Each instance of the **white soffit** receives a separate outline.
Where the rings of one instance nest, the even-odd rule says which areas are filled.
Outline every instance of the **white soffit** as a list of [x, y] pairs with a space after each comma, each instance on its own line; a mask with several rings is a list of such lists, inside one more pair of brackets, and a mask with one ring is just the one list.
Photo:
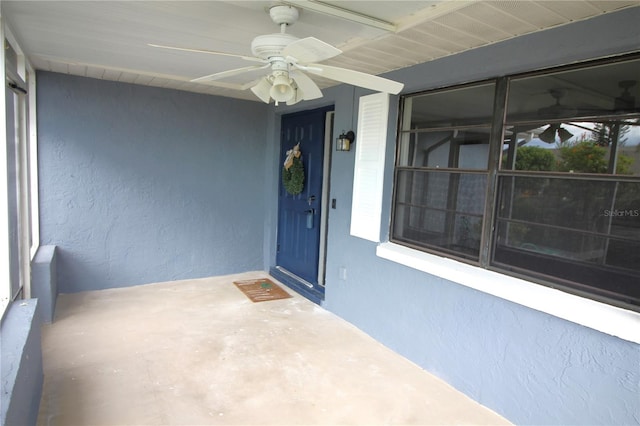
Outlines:
[[[392, 58], [396, 60], [396, 69], [436, 59], [531, 33], [590, 18], [627, 7], [640, 6], [639, 1], [452, 1], [439, 4], [421, 12], [420, 17], [414, 16], [405, 18], [404, 22], [399, 23], [397, 32], [386, 34], [374, 40], [342, 46], [346, 53], [326, 62], [332, 65], [343, 66], [349, 63], [362, 62], [356, 70], [365, 71], [370, 67], [387, 64]], [[389, 71], [394, 69], [387, 65]], [[362, 48], [366, 48], [365, 56]]]

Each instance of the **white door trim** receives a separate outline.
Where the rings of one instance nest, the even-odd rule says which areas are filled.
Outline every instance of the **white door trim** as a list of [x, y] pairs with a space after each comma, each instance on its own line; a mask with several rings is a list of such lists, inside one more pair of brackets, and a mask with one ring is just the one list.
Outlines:
[[321, 202], [321, 209], [320, 226], [318, 278], [317, 281], [319, 286], [325, 287], [326, 254], [328, 219], [329, 211], [330, 181], [331, 157], [332, 152], [333, 122], [335, 111], [328, 111], [325, 116], [325, 129], [323, 165], [323, 176]]

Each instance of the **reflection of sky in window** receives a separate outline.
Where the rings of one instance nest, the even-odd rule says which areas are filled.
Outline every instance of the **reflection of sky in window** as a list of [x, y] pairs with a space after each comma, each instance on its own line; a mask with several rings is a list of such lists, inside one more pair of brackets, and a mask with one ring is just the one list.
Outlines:
[[[562, 123], [560, 126], [574, 135], [565, 142], [572, 143], [585, 139], [587, 140], [592, 139], [593, 134], [591, 130], [595, 127], [595, 123], [578, 122], [576, 126], [569, 123]], [[540, 147], [550, 149], [557, 149], [556, 143], [548, 143], [543, 141], [536, 136], [549, 127], [545, 125], [531, 130], [531, 134], [525, 139], [530, 139], [522, 146], [533, 147]], [[635, 120], [635, 125], [628, 125], [629, 131], [622, 136], [625, 147], [636, 146], [640, 145], [640, 120]], [[523, 133], [518, 133], [519, 140], [523, 140]]]

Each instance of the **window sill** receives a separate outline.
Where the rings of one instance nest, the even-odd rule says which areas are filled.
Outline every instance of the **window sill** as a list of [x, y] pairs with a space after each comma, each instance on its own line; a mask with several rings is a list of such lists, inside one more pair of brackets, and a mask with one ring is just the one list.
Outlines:
[[501, 298], [620, 338], [631, 342], [640, 343], [640, 313], [623, 309], [567, 293], [527, 281], [446, 258], [423, 252], [396, 244], [387, 242], [378, 245], [376, 252], [377, 256], [442, 278]]

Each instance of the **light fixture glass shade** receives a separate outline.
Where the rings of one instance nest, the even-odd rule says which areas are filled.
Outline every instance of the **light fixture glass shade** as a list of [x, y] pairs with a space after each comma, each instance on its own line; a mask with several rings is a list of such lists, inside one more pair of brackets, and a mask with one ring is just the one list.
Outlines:
[[349, 139], [343, 137], [339, 137], [336, 141], [336, 151], [350, 151], [350, 143]]
[[290, 83], [288, 76], [284, 75], [277, 75], [274, 80], [272, 86], [270, 90], [270, 96], [277, 102], [285, 102], [293, 98], [295, 94], [293, 89]]
[[551, 125], [545, 130], [539, 134], [539, 139], [547, 143], [554, 143], [556, 140], [556, 136], [557, 126]]
[[341, 134], [336, 140], [336, 151], [350, 151], [352, 143], [355, 139], [355, 135], [353, 131], [349, 131], [349, 132]]
[[565, 129], [561, 127], [558, 130], [558, 137], [560, 138], [561, 142], [565, 142], [574, 136], [572, 133]]
[[271, 84], [265, 77], [259, 81], [259, 83], [252, 87], [251, 90], [254, 94], [264, 102], [268, 104], [271, 98], [270, 95]]

